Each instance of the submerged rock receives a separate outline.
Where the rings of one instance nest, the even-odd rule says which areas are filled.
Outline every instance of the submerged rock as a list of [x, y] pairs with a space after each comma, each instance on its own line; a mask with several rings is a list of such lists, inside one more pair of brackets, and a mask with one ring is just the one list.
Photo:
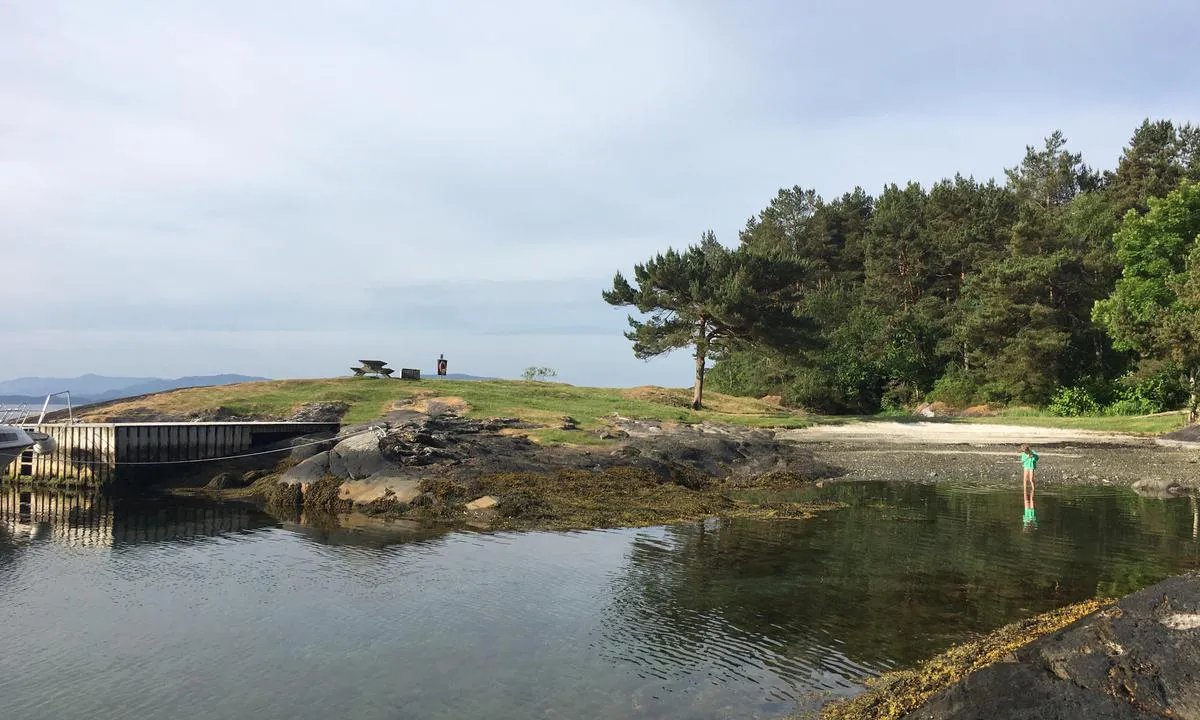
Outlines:
[[1178, 494], [1182, 494], [1183, 491], [1177, 482], [1171, 479], [1155, 478], [1145, 478], [1135, 482], [1130, 486], [1139, 496], [1154, 498], [1163, 498], [1172, 497]]
[[213, 477], [205, 486], [208, 489], [214, 489], [219, 490], [245, 487], [249, 483], [241, 473], [227, 472], [222, 472]]

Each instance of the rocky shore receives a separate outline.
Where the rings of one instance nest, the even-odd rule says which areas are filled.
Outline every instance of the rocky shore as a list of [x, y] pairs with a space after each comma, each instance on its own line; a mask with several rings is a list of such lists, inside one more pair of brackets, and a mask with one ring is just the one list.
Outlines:
[[817, 427], [779, 432], [779, 439], [819, 453], [820, 458], [845, 470], [838, 480], [865, 480], [935, 482], [950, 480], [989, 484], [1019, 481], [1018, 445], [1029, 442], [1041, 456], [1037, 476], [1043, 487], [1059, 484], [1123, 484], [1147, 496], [1182, 494], [1200, 489], [1200, 443], [1190, 441], [1190, 429], [1161, 438], [1112, 433], [980, 424], [865, 422], [851, 425]]
[[[815, 503], [752, 504], [733, 498], [739, 488], [795, 487], [838, 476], [843, 470], [817, 459], [811, 450], [776, 439], [773, 431], [710, 423], [687, 425], [612, 416], [602, 430], [580, 431], [572, 418], [562, 418], [557, 426], [576, 442], [542, 445], [526, 435], [527, 431], [543, 427], [514, 418], [471, 419], [458, 414], [452, 404], [429, 403], [420, 410], [399, 408], [372, 424], [344, 426], [336, 438], [299, 438], [277, 476], [257, 477], [250, 489], [278, 505], [337, 512], [355, 511], [394, 518], [463, 522], [513, 528], [578, 528], [658, 524], [718, 516], [803, 517], [827, 506]], [[232, 473], [208, 482], [207, 491], [247, 494], [248, 475]]]
[[[873, 691], [853, 700], [828, 706], [820, 713], [824, 720], [1055, 720], [1075, 718], [1094, 720], [1137, 720], [1153, 718], [1200, 718], [1200, 574], [1194, 573], [1167, 579], [1114, 603], [1091, 603], [1079, 607], [1091, 611], [1073, 620], [1073, 608], [1018, 623], [970, 645], [949, 651], [916, 669], [881, 678]], [[1030, 632], [1038, 638], [1024, 643]]]

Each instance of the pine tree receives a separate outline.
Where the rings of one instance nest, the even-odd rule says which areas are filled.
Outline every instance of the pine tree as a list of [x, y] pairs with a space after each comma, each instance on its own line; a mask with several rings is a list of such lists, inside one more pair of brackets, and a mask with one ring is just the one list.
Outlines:
[[634, 267], [634, 286], [618, 271], [611, 289], [603, 292], [603, 300], [615, 306], [632, 306], [650, 318], [644, 322], [629, 316], [630, 331], [625, 332], [638, 359], [647, 359], [682, 348], [693, 347], [696, 364], [692, 408], [701, 410], [706, 362], [741, 346], [786, 347], [799, 342], [808, 325], [793, 313], [808, 268], [780, 251], [760, 252], [747, 248], [729, 249], [719, 243], [711, 231], [704, 234], [700, 243], [679, 252], [672, 249]]

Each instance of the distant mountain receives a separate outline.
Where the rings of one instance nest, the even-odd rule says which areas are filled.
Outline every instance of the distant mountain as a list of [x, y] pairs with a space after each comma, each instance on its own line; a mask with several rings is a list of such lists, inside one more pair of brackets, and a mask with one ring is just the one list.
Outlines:
[[25, 377], [0, 382], [0, 395], [9, 396], [32, 396], [43, 397], [47, 394], [67, 390], [74, 395], [94, 395], [158, 379], [143, 377], [110, 377], [91, 374], [87, 374], [72, 379], [61, 378]]
[[[74, 378], [43, 378], [29, 377], [0, 382], [0, 402], [11, 404], [41, 404], [47, 394], [69, 390], [74, 405], [106, 401], [188, 387], [213, 386], [264, 380], [269, 378], [231, 374], [205, 376], [192, 376], [169, 379], [142, 377], [111, 377], [89, 374]], [[63, 402], [62, 398], [56, 398], [55, 402]]]
[[494, 380], [497, 378], [486, 377], [457, 373], [449, 373], [444, 376], [438, 376], [436, 374], [424, 375], [423, 373], [423, 378], [427, 377], [435, 379], [458, 380]]

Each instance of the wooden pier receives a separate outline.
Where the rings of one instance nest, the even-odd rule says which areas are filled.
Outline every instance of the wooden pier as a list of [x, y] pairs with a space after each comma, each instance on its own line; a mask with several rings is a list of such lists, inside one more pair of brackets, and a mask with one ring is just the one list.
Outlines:
[[290, 438], [316, 433], [337, 432], [340, 423], [302, 422], [168, 422], [163, 423], [47, 423], [23, 426], [27, 429], [46, 433], [55, 439], [57, 446], [52, 453], [39, 454], [29, 449], [11, 463], [0, 475], [23, 481], [51, 481], [61, 484], [101, 487], [125, 475], [137, 474], [141, 470], [169, 471], [172, 466], [194, 467], [203, 464], [197, 461], [248, 455]]

